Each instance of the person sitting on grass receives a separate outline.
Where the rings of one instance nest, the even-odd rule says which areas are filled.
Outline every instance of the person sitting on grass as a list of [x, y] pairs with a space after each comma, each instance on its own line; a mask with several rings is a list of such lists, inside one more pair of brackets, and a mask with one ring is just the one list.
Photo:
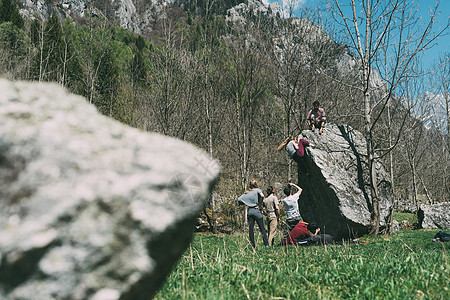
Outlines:
[[254, 229], [255, 221], [257, 223], [263, 239], [264, 244], [267, 248], [269, 246], [266, 231], [264, 226], [263, 217], [261, 210], [261, 203], [264, 196], [263, 192], [258, 187], [256, 180], [250, 180], [249, 190], [245, 191], [243, 195], [238, 198], [239, 203], [243, 204], [247, 206], [247, 217], [249, 228], [249, 237], [251, 246], [255, 249], [254, 233]]
[[279, 245], [288, 245], [303, 246], [316, 245], [335, 244], [334, 240], [332, 236], [328, 234], [319, 234], [320, 230], [317, 223], [313, 222], [309, 223], [303, 222], [299, 222], [288, 235], [287, 238], [282, 240]]
[[308, 223], [301, 221], [300, 221], [291, 231], [287, 237], [283, 242], [282, 240], [282, 245], [298, 245], [299, 242], [306, 239], [316, 235], [320, 232], [320, 229], [315, 222]]

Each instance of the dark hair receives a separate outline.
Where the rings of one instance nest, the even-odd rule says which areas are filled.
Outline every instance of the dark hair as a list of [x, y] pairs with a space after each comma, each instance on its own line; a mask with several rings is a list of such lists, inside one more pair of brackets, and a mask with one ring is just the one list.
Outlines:
[[273, 186], [269, 186], [266, 191], [268, 197], [270, 195], [274, 192], [274, 190]]
[[316, 222], [311, 222], [309, 223], [308, 223], [307, 227], [308, 231], [313, 232], [311, 233], [315, 233], [316, 229], [319, 228], [319, 227]]
[[254, 188], [258, 188], [258, 184], [257, 184], [256, 180], [252, 179], [250, 182], [249, 186], [251, 189]]
[[319, 100], [318, 102], [317, 100], [313, 102], [313, 106], [318, 105], [316, 106], [320, 106]]
[[291, 194], [291, 187], [292, 186], [288, 185], [284, 188], [284, 193], [287, 197], [288, 196]]

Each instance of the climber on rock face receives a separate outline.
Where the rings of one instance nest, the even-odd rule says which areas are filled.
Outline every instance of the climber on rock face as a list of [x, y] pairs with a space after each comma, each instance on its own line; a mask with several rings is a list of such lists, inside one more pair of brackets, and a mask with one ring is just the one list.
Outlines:
[[287, 138], [278, 146], [277, 150], [280, 151], [284, 148], [286, 148], [286, 150], [290, 158], [291, 158], [299, 164], [301, 163], [305, 154], [305, 147], [307, 147], [310, 145], [308, 141], [303, 139], [299, 139], [297, 143], [297, 139], [295, 136], [291, 136]]

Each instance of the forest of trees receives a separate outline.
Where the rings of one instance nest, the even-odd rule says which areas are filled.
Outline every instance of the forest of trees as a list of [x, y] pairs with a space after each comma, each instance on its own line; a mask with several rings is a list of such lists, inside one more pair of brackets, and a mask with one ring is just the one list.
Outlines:
[[[223, 16], [207, 9], [195, 10], [191, 8], [184, 10], [176, 6], [166, 7], [166, 17], [155, 22], [151, 36], [139, 36], [122, 29], [116, 24], [86, 11], [85, 17], [74, 20], [58, 18], [57, 13], [52, 13], [47, 20], [23, 20], [13, 0], [0, 0], [0, 75], [11, 80], [28, 80], [56, 82], [74, 93], [82, 95], [103, 114], [144, 131], [157, 132], [193, 143], [206, 151], [220, 162], [223, 169], [212, 199], [216, 209], [236, 221], [236, 199], [245, 189], [250, 179], [255, 178], [264, 186], [293, 181], [292, 163], [284, 153], [275, 150], [287, 135], [296, 135], [306, 128], [305, 116], [315, 100], [319, 100], [327, 112], [329, 122], [350, 125], [364, 133], [367, 127], [365, 115], [364, 91], [353, 86], [359, 75], [358, 67], [344, 72], [337, 65], [343, 58], [356, 59], [349, 48], [333, 41], [324, 31], [314, 24], [319, 24], [325, 29], [331, 29], [319, 14], [311, 11], [297, 12], [298, 20], [275, 18], [269, 14], [256, 14], [249, 12], [246, 22], [231, 23]], [[448, 56], [442, 58], [431, 84], [412, 73], [406, 74], [398, 83], [383, 106], [374, 105], [373, 111], [377, 119], [370, 129], [374, 150], [383, 149], [381, 157], [391, 173], [396, 198], [410, 201], [414, 205], [446, 201], [450, 199], [449, 137], [441, 129], [448, 126], [448, 113], [445, 126], [428, 122], [434, 113], [426, 88], [432, 87], [435, 94], [445, 95], [448, 112], [449, 61]], [[218, 7], [219, 12], [227, 7]], [[418, 66], [416, 61], [410, 66]], [[243, 1], [231, 1], [235, 4]]]

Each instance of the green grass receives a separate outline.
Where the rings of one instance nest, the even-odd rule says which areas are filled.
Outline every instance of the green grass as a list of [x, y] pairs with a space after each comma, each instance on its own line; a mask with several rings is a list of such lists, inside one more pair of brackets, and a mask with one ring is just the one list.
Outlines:
[[196, 235], [192, 244], [183, 255], [155, 299], [450, 299], [449, 283], [450, 279], [449, 255], [450, 244], [431, 242], [437, 230], [405, 230], [390, 236], [365, 237], [360, 240], [367, 242], [367, 245], [338, 245], [299, 247], [290, 246], [282, 247], [264, 248], [258, 235], [256, 251], [251, 250], [245, 234], [227, 235]]
[[400, 223], [405, 220], [411, 225], [416, 223], [418, 222], [417, 215], [417, 214], [408, 213], [398, 212], [394, 212], [394, 219], [396, 220]]

